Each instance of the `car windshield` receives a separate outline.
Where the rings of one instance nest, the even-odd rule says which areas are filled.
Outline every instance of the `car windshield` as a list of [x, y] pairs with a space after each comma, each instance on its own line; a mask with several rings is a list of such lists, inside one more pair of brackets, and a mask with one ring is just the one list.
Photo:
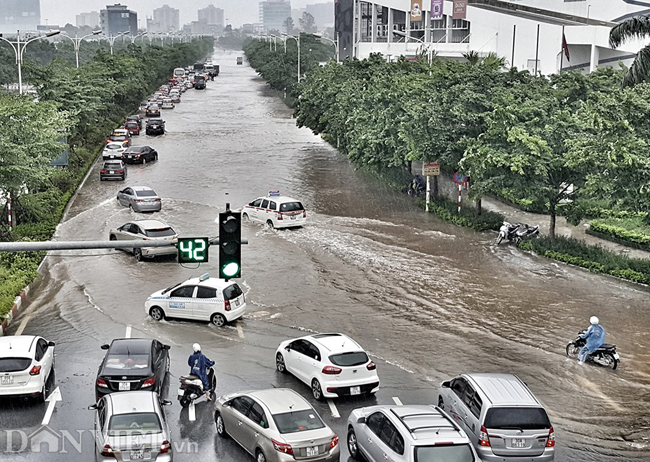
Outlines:
[[125, 140], [126, 138], [126, 136], [124, 135], [115, 135], [115, 134], [111, 136], [112, 139], [118, 141]]
[[489, 429], [515, 429], [519, 430], [534, 429], [550, 429], [551, 425], [545, 410], [541, 408], [511, 407], [502, 407], [498, 408], [492, 408], [488, 410], [485, 420], [485, 427]]
[[454, 444], [450, 445], [422, 446], [415, 448], [415, 462], [472, 462], [476, 460], [469, 445], [470, 444]]
[[362, 352], [348, 352], [329, 356], [329, 360], [335, 365], [340, 366], [357, 366], [365, 364], [370, 360], [365, 352], [361, 351]]
[[126, 125], [127, 128], [137, 128], [138, 126], [139, 125], [135, 122], [128, 122]]
[[22, 371], [27, 369], [31, 364], [32, 360], [28, 358], [0, 358], [0, 373], [5, 373]]
[[278, 429], [281, 434], [293, 433], [317, 429], [324, 428], [325, 425], [316, 412], [313, 410], [303, 410], [273, 415], [273, 418]]
[[223, 292], [224, 296], [224, 300], [230, 300], [234, 299], [238, 297], [243, 293], [240, 287], [236, 284], [233, 284], [223, 289]]
[[150, 229], [145, 230], [146, 235], [149, 237], [163, 237], [174, 236], [175, 234], [174, 230], [170, 227], [169, 227], [164, 228]]
[[137, 196], [142, 197], [152, 197], [158, 195], [152, 190], [136, 190], [135, 192]]
[[108, 435], [113, 437], [116, 436], [147, 433], [162, 433], [161, 421], [155, 413], [134, 413], [132, 414], [123, 414], [113, 415], [110, 419], [108, 427]]
[[121, 149], [123, 146], [120, 144], [108, 144], [106, 147], [106, 149], [112, 150]]
[[283, 212], [300, 211], [305, 210], [300, 202], [296, 201], [297, 202], [289, 202], [280, 204], [280, 211]]

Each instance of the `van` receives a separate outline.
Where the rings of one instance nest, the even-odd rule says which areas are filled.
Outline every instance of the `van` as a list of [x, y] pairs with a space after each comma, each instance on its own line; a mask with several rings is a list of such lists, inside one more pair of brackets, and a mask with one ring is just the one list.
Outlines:
[[237, 65], [242, 65], [243, 63], [243, 57], [237, 57]]
[[173, 72], [173, 75], [176, 77], [183, 77], [185, 74], [185, 69], [183, 68], [175, 68]]
[[469, 437], [482, 461], [543, 462], [553, 461], [555, 452], [555, 437], [553, 428], [545, 409], [523, 381], [513, 374], [463, 374], [441, 384], [438, 396], [438, 406], [455, 416]]

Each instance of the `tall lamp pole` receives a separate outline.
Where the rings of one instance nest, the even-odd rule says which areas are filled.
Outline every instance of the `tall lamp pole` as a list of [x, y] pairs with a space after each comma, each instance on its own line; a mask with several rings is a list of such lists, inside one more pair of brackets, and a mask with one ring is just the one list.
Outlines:
[[7, 42], [12, 48], [15, 54], [17, 66], [18, 66], [19, 94], [23, 95], [22, 82], [22, 68], [23, 54], [25, 49], [28, 44], [38, 40], [60, 34], [59, 30], [50, 31], [50, 32], [42, 36], [35, 37], [28, 40], [21, 44], [20, 37], [20, 32], [18, 29], [17, 34], [17, 38], [15, 42], [10, 41], [0, 36], [0, 40]]
[[60, 35], [69, 39], [73, 42], [75, 54], [76, 56], [76, 67], [78, 70], [79, 66], [79, 58], [80, 44], [82, 40], [88, 37], [95, 36], [101, 34], [101, 30], [99, 30], [92, 33], [79, 38], [75, 35], [75, 37], [73, 38], [65, 34]]
[[[288, 38], [292, 38], [292, 39], [296, 40], [297, 46], [297, 64], [298, 62], [297, 69], [298, 69], [297, 78], [298, 83], [300, 83], [301, 79], [301, 56], [300, 37], [300, 33], [296, 36], [294, 36], [283, 33], [282, 35]], [[285, 53], [286, 51], [286, 42], [285, 44]]]
[[340, 61], [339, 49], [338, 36], [336, 41], [331, 39], [327, 37], [325, 37], [319, 34], [311, 34], [318, 38], [322, 40], [326, 40], [334, 44], [335, 48], [335, 52], [336, 62], [339, 63]]

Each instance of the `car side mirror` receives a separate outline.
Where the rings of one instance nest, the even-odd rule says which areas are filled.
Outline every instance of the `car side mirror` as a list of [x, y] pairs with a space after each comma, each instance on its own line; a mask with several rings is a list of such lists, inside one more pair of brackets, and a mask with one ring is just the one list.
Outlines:
[[358, 424], [365, 424], [366, 422], [366, 417], [360, 417], [357, 421]]
[[51, 341], [49, 341], [48, 344], [49, 347], [53, 347], [55, 346], [55, 342]]
[[86, 408], [89, 410], [95, 410], [97, 409], [97, 405], [95, 404], [91, 405], [90, 405]]
[[102, 346], [101, 344], [101, 349], [104, 350], [108, 350], [110, 346], [107, 344], [103, 344]]
[[168, 400], [162, 400], [161, 403], [163, 406], [167, 406], [172, 405], [172, 401]]
[[285, 349], [288, 353], [291, 349], [291, 348], [288, 344], [285, 348]]
[[168, 350], [170, 350], [171, 346], [170, 348], [170, 345], [163, 345], [163, 349]]
[[450, 386], [450, 381], [446, 381], [441, 384], [441, 387], [445, 388], [449, 388]]

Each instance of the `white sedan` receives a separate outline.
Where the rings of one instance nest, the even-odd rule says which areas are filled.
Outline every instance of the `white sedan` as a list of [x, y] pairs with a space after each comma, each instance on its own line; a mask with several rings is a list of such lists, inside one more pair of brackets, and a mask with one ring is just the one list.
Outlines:
[[54, 369], [54, 342], [49, 342], [39, 336], [20, 335], [0, 337], [0, 396], [31, 396], [42, 402], [46, 397], [46, 385]]
[[126, 150], [128, 146], [126, 142], [109, 142], [105, 147], [102, 154], [103, 160], [116, 159], [122, 159], [123, 154]]
[[289, 372], [311, 387], [313, 397], [318, 400], [335, 397], [373, 394], [377, 392], [380, 384], [375, 365], [360, 345], [346, 335], [338, 333], [324, 333], [311, 335], [282, 342], [276, 350], [276, 369], [282, 373]]

